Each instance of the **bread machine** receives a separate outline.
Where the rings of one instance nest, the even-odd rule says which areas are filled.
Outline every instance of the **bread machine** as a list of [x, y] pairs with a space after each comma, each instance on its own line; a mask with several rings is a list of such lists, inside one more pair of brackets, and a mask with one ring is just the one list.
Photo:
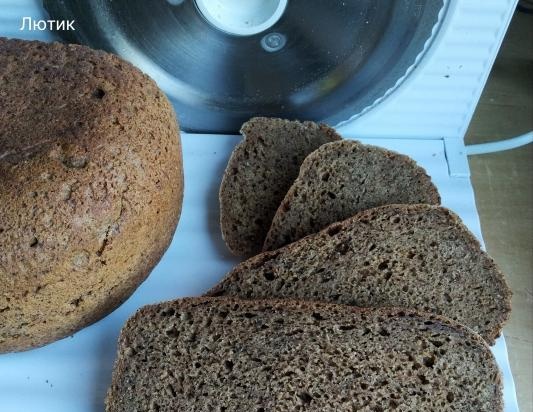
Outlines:
[[[3, 355], [0, 360], [0, 397], [2, 410], [61, 411], [100, 411], [109, 382], [118, 333], [125, 320], [141, 305], [178, 297], [200, 295], [213, 285], [237, 262], [222, 242], [218, 222], [218, 186], [230, 152], [241, 137], [237, 134], [240, 124], [253, 115], [319, 120], [335, 126], [343, 136], [382, 146], [411, 156], [428, 171], [443, 197], [443, 204], [459, 214], [478, 239], [482, 240], [464, 143], [465, 133], [516, 5], [516, 0], [485, 2], [481, 0], [346, 1], [262, 0], [157, 0], [149, 1], [103, 0], [32, 0], [0, 0], [0, 36], [49, 41], [63, 39], [118, 53], [154, 78], [172, 100], [182, 126], [186, 185], [182, 217], [172, 245], [149, 278], [128, 301], [108, 317], [68, 338], [30, 352]], [[519, 411], [504, 338], [500, 336], [493, 350], [504, 377], [505, 412]], [[38, 20], [74, 20], [74, 31], [20, 30], [24, 16]]]

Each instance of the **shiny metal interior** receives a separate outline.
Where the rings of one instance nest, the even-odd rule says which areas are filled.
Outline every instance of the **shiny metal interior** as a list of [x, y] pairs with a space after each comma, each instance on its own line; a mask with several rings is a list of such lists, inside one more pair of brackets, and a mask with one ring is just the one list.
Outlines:
[[193, 0], [44, 0], [44, 5], [53, 19], [76, 19], [76, 30], [59, 33], [64, 39], [117, 53], [153, 77], [172, 100], [184, 129], [192, 132], [233, 133], [251, 116], [262, 115], [323, 121], [333, 125], [351, 118], [369, 107], [395, 87], [435, 35], [446, 4], [444, 0], [391, 1], [387, 0], [289, 0], [284, 12], [274, 25], [262, 32], [251, 35], [234, 35], [216, 28], [205, 19]]

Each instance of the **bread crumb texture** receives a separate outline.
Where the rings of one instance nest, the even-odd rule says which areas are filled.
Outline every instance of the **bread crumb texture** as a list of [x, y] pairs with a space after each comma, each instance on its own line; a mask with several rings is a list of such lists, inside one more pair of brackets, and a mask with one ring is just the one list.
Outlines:
[[169, 102], [152, 80], [128, 63], [110, 54], [76, 45], [52, 44], [0, 38], [0, 306], [0, 352], [17, 351], [39, 346], [66, 336], [99, 319], [125, 300], [145, 278], [169, 244], [180, 214], [183, 188], [181, 149], [177, 122]]
[[440, 195], [423, 168], [419, 166], [409, 157], [374, 146], [364, 145], [354, 140], [343, 140], [323, 145], [311, 154], [304, 160], [297, 178], [288, 191], [276, 212], [264, 244], [263, 250], [273, 250], [320, 230], [331, 224], [348, 218], [360, 211], [388, 204], [440, 204]]
[[133, 411], [249, 411], [253, 412], [282, 411], [478, 411], [497, 412], [502, 410], [501, 380], [497, 366], [488, 347], [478, 335], [463, 327], [437, 317], [399, 309], [358, 309], [347, 306], [287, 301], [243, 301], [221, 298], [202, 298], [175, 301], [143, 308], [126, 324], [119, 340], [119, 352], [106, 402], [106, 412]]
[[208, 294], [214, 296], [226, 295], [247, 298], [286, 298], [316, 300], [366, 307], [384, 307], [391, 306], [406, 307], [445, 316], [469, 327], [480, 334], [491, 344], [500, 333], [511, 312], [511, 292], [503, 275], [495, 263], [481, 248], [478, 242], [454, 213], [441, 206], [421, 205], [389, 205], [363, 211], [342, 222], [335, 223], [319, 233], [311, 235], [278, 250], [261, 254], [238, 265], [216, 286]]
[[306, 156], [323, 144], [342, 139], [333, 129], [325, 125], [308, 122], [292, 121], [274, 118], [255, 117], [242, 125], [241, 132], [244, 138], [235, 148], [229, 160], [220, 188], [220, 221], [223, 238], [232, 253], [242, 256], [250, 256], [261, 251], [267, 233], [275, 213], [284, 196], [298, 175], [300, 167]]

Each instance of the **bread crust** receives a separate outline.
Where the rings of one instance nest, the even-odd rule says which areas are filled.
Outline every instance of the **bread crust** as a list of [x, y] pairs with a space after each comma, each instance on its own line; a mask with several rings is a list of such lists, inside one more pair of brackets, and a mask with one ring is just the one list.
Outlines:
[[111, 54], [81, 46], [0, 38], [0, 123], [0, 335], [0, 352], [19, 351], [41, 346], [69, 335], [103, 317], [123, 302], [147, 276], [169, 245], [180, 215], [183, 192], [182, 156], [178, 125], [171, 104], [152, 80], [130, 64]]

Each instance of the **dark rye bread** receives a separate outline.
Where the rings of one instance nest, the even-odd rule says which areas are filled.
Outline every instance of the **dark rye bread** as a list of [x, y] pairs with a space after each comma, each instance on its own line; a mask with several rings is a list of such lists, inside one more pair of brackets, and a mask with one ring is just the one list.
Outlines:
[[426, 205], [390, 205], [361, 212], [348, 220], [331, 225], [325, 230], [275, 251], [263, 253], [238, 265], [216, 286], [207, 294], [213, 296], [229, 295], [245, 298], [276, 298], [309, 299], [367, 307], [399, 306], [442, 315], [459, 322], [481, 334], [491, 344], [499, 334], [510, 313], [511, 292], [502, 274], [493, 261], [480, 247], [479, 243], [454, 213], [442, 207]]
[[0, 39], [0, 352], [17, 351], [39, 346], [68, 335], [104, 316], [128, 297], [145, 278], [169, 245], [180, 214], [183, 185], [181, 151], [178, 128], [171, 104], [152, 80], [128, 63], [110, 54], [80, 46]]
[[123, 328], [119, 341], [118, 356], [106, 402], [106, 412], [133, 411], [214, 411], [218, 412], [317, 411], [417, 411], [434, 412], [460, 411], [495, 412], [502, 411], [501, 377], [490, 350], [480, 337], [468, 329], [441, 318], [400, 309], [359, 309], [347, 306], [291, 301], [241, 301], [233, 299], [198, 298], [173, 301], [142, 308]]
[[302, 164], [299, 175], [281, 203], [274, 217], [262, 250], [273, 250], [320, 230], [333, 223], [349, 218], [359, 211], [388, 204], [440, 204], [440, 197], [437, 190], [424, 170], [408, 157], [391, 151], [349, 140], [345, 140], [324, 145], [308, 156]]
[[308, 122], [291, 121], [274, 118], [255, 117], [243, 124], [241, 130], [244, 140], [236, 146], [229, 160], [220, 188], [220, 222], [223, 237], [230, 251], [236, 255], [249, 256], [260, 252], [273, 217], [280, 203], [291, 185], [298, 175], [301, 164], [307, 155], [323, 144], [341, 139], [334, 130], [327, 126]]

